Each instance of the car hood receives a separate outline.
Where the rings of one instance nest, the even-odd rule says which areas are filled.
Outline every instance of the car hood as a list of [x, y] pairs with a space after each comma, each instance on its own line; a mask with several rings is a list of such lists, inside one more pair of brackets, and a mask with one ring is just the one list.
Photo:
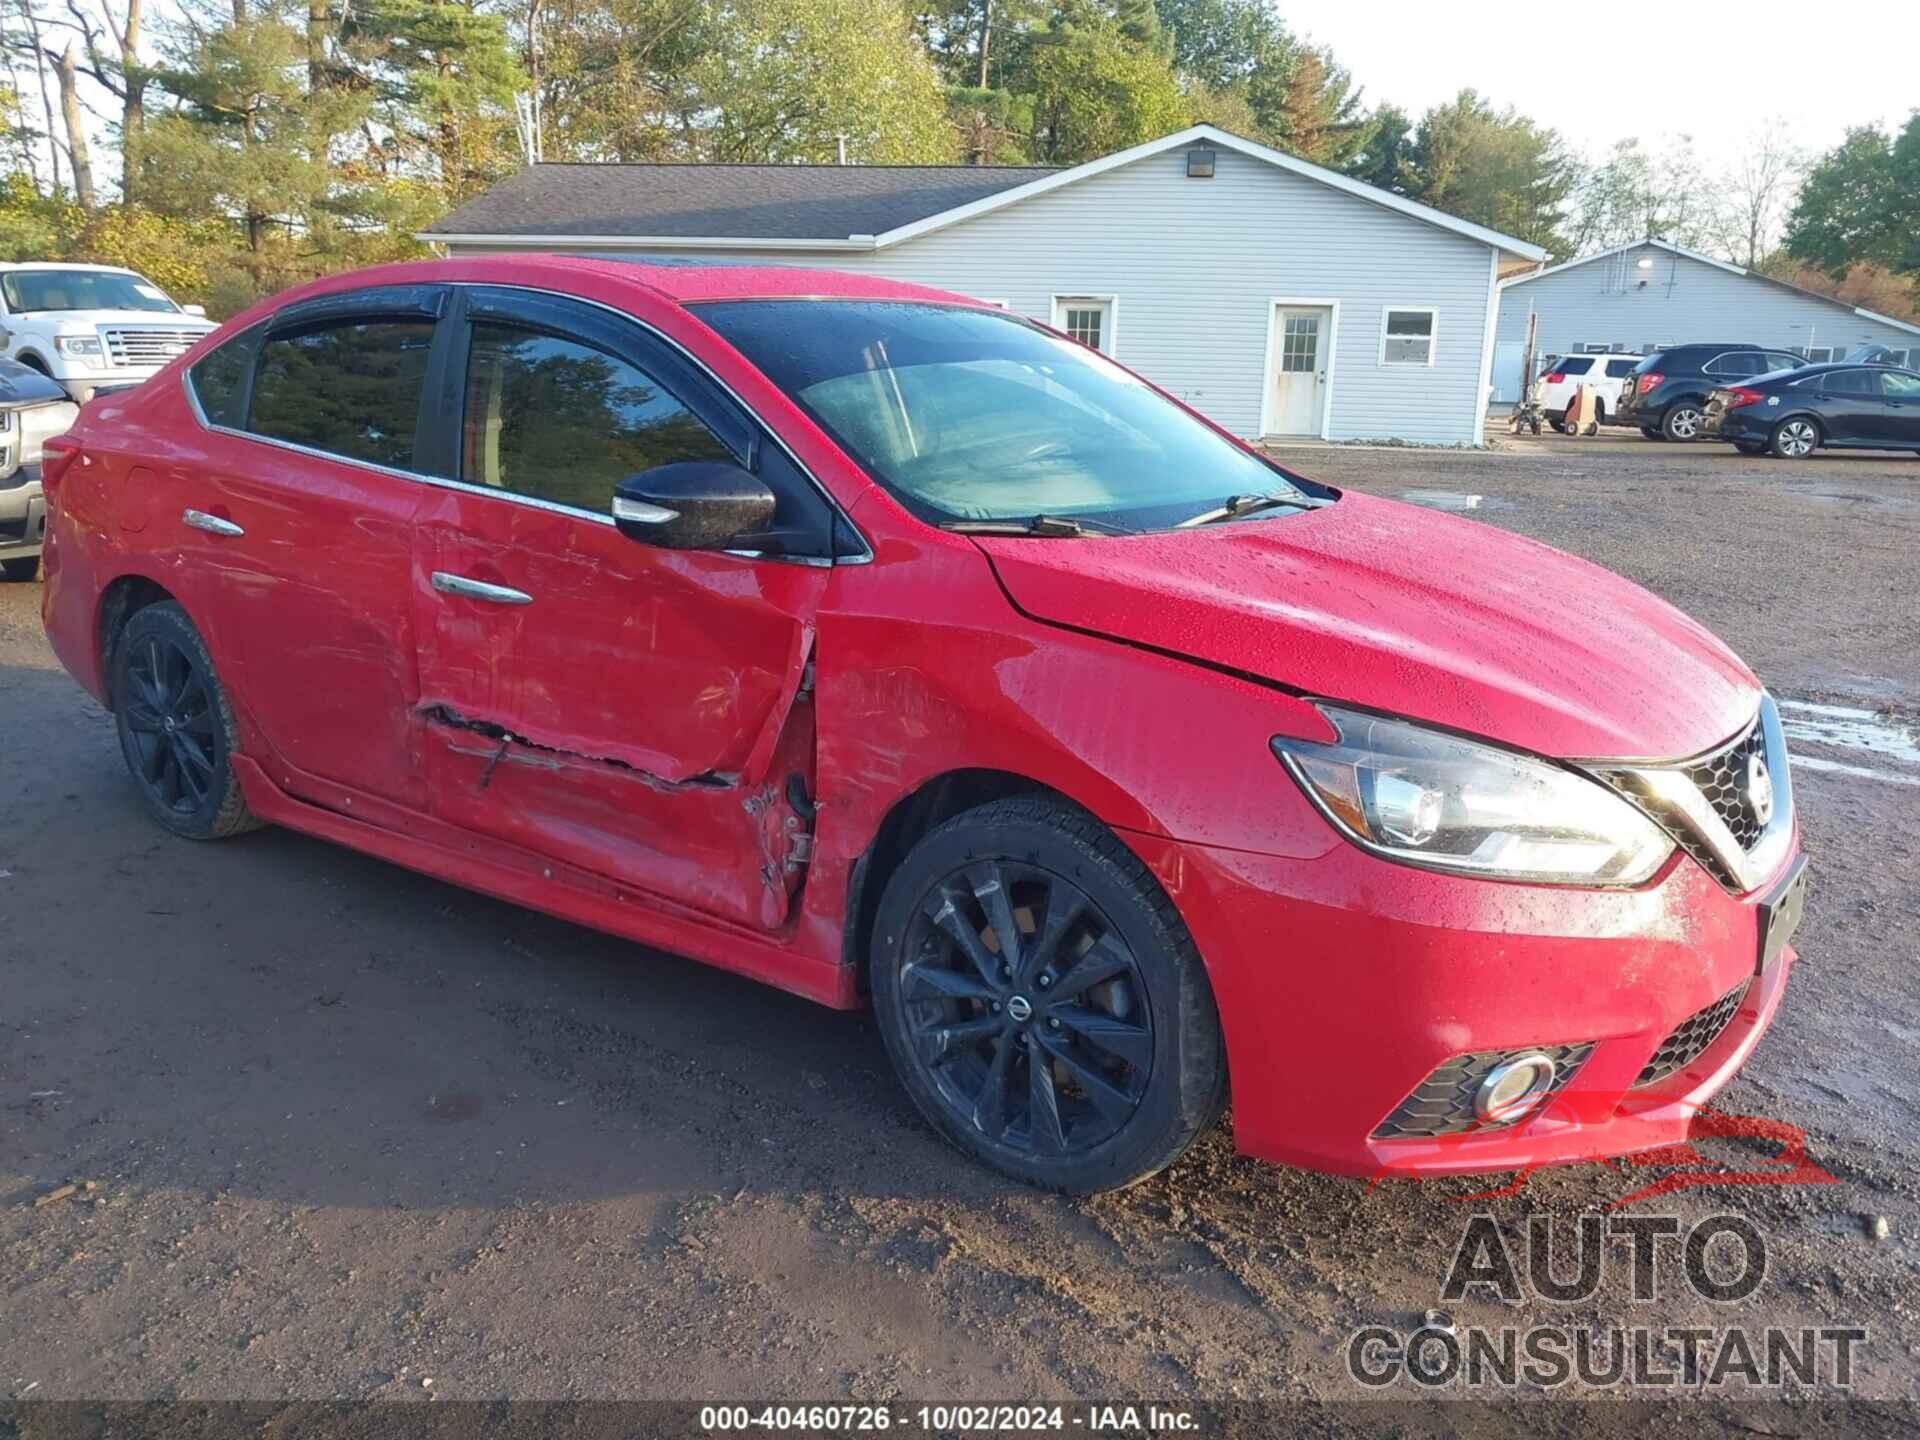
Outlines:
[[1349, 493], [1318, 510], [1133, 537], [1069, 539], [977, 538], [1014, 605], [1036, 619], [1238, 670], [1301, 692], [1418, 719], [1559, 758], [1667, 759], [1694, 755], [1738, 732], [1754, 715], [1761, 688], [1751, 672], [1710, 632], [1656, 596], [1605, 569], [1494, 527], [1395, 502]]
[[0, 408], [13, 409], [70, 401], [65, 388], [44, 374], [22, 363], [0, 358]]
[[173, 330], [209, 331], [218, 328], [216, 324], [202, 317], [183, 314], [138, 310], [96, 310], [67, 312], [28, 312], [62, 330], [88, 331], [97, 326], [124, 327], [152, 327]]

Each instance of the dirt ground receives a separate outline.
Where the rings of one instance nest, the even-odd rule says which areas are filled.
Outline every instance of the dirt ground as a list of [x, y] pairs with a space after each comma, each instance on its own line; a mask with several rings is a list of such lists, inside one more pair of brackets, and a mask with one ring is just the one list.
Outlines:
[[[1571, 1223], [1688, 1164], [1581, 1167], [1534, 1175], [1512, 1195], [1472, 1198], [1504, 1180], [1379, 1184], [1319, 1177], [1237, 1159], [1225, 1126], [1173, 1171], [1118, 1196], [1071, 1201], [1005, 1184], [945, 1148], [903, 1099], [871, 1022], [513, 908], [285, 831], [201, 847], [167, 838], [139, 812], [106, 715], [57, 668], [39, 631], [37, 584], [0, 586], [0, 1398], [556, 1398], [1295, 1401], [1319, 1428], [1371, 1428], [1368, 1412], [1315, 1408], [1369, 1396], [1346, 1372], [1347, 1337], [1364, 1324], [1405, 1330], [1432, 1306], [1471, 1213], [1488, 1211], [1514, 1236], [1536, 1215]], [[1782, 1015], [1721, 1106], [1806, 1130], [1808, 1156], [1833, 1183], [1702, 1184], [1633, 1208], [1693, 1221], [1721, 1211], [1749, 1217], [1766, 1237], [1770, 1269], [1753, 1297], [1716, 1308], [1669, 1284], [1659, 1302], [1635, 1302], [1616, 1263], [1599, 1297], [1578, 1307], [1476, 1298], [1445, 1306], [1464, 1324], [1863, 1325], [1854, 1395], [1899, 1403], [1919, 1399], [1920, 753], [1920, 459], [1826, 456], [1791, 464], [1612, 437], [1514, 442], [1494, 453], [1322, 448], [1283, 452], [1284, 462], [1332, 483], [1452, 508], [1567, 548], [1648, 584], [1727, 638], [1795, 711], [1796, 790], [1817, 874]], [[1794, 1433], [1710, 1393], [1670, 1429]], [[1772, 1144], [1716, 1141], [1699, 1147], [1709, 1164], [1767, 1172]], [[1534, 1428], [1518, 1400], [1479, 1421], [1515, 1435]], [[71, 1177], [98, 1187], [40, 1207], [33, 1199]], [[1593, 1400], [1594, 1428], [1630, 1428], [1620, 1408]]]

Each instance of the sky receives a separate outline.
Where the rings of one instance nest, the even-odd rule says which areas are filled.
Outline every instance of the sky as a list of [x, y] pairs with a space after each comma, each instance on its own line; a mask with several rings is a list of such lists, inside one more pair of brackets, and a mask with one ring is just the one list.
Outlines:
[[1600, 160], [1621, 137], [1637, 136], [1652, 147], [1671, 134], [1690, 134], [1703, 161], [1736, 151], [1742, 140], [1776, 118], [1787, 121], [1798, 144], [1816, 154], [1841, 142], [1848, 127], [1875, 123], [1898, 128], [1920, 101], [1920, 0], [1862, 0], [1832, 9], [1806, 0], [1740, 0], [1725, 7], [1695, 3], [1494, 3], [1488, 0], [1277, 0], [1276, 7], [1293, 32], [1331, 47], [1373, 105], [1391, 101], [1414, 116], [1467, 86], [1556, 130], [1586, 160]]

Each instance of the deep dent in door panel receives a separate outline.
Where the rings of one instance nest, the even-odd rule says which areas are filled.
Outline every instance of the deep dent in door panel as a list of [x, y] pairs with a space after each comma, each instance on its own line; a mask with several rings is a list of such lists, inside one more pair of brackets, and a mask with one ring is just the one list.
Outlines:
[[[445, 705], [422, 705], [418, 711], [448, 783], [440, 789], [442, 818], [466, 822], [539, 853], [726, 918], [774, 931], [784, 924], [805, 877], [814, 842], [809, 818], [796, 812], [788, 797], [788, 782], [795, 777], [803, 794], [813, 785], [815, 729], [810, 685], [810, 626], [808, 636], [744, 773], [707, 772], [677, 781], [636, 768], [617, 756], [590, 755], [540, 743], [482, 718], [463, 716]], [[648, 790], [651, 808], [666, 803], [671, 822], [655, 833], [632, 823], [635, 786]], [[648, 843], [657, 832], [664, 843]]]
[[[744, 562], [734, 557], [650, 549], [586, 518], [443, 490], [424, 501], [416, 532], [414, 594], [428, 606], [419, 626], [421, 707], [445, 706], [468, 718], [498, 724], [537, 745], [621, 762], [667, 781], [684, 782], [709, 772], [745, 773], [756, 756], [763, 763], [797, 683], [798, 660], [809, 647], [822, 572], [798, 566]], [[520, 590], [534, 597], [529, 605], [508, 608], [434, 594], [427, 578], [435, 570]], [[769, 614], [787, 617], [775, 635]]]

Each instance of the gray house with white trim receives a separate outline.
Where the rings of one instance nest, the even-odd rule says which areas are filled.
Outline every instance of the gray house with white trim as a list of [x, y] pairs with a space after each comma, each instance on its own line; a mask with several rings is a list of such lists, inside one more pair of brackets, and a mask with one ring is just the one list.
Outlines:
[[1501, 286], [1494, 372], [1495, 400], [1517, 400], [1529, 315], [1538, 315], [1537, 350], [1542, 356], [1613, 350], [1645, 354], [1685, 343], [1739, 343], [1791, 351], [1813, 361], [1840, 359], [1864, 345], [1889, 347], [1892, 362], [1920, 366], [1920, 325], [1893, 319], [1665, 242], [1652, 238], [1512, 278]]
[[1107, 352], [1242, 436], [1480, 443], [1500, 280], [1546, 258], [1541, 249], [1203, 124], [1074, 168], [534, 164], [421, 233], [454, 255], [542, 249], [630, 258], [773, 263], [856, 271], [953, 290], [1051, 324]]

